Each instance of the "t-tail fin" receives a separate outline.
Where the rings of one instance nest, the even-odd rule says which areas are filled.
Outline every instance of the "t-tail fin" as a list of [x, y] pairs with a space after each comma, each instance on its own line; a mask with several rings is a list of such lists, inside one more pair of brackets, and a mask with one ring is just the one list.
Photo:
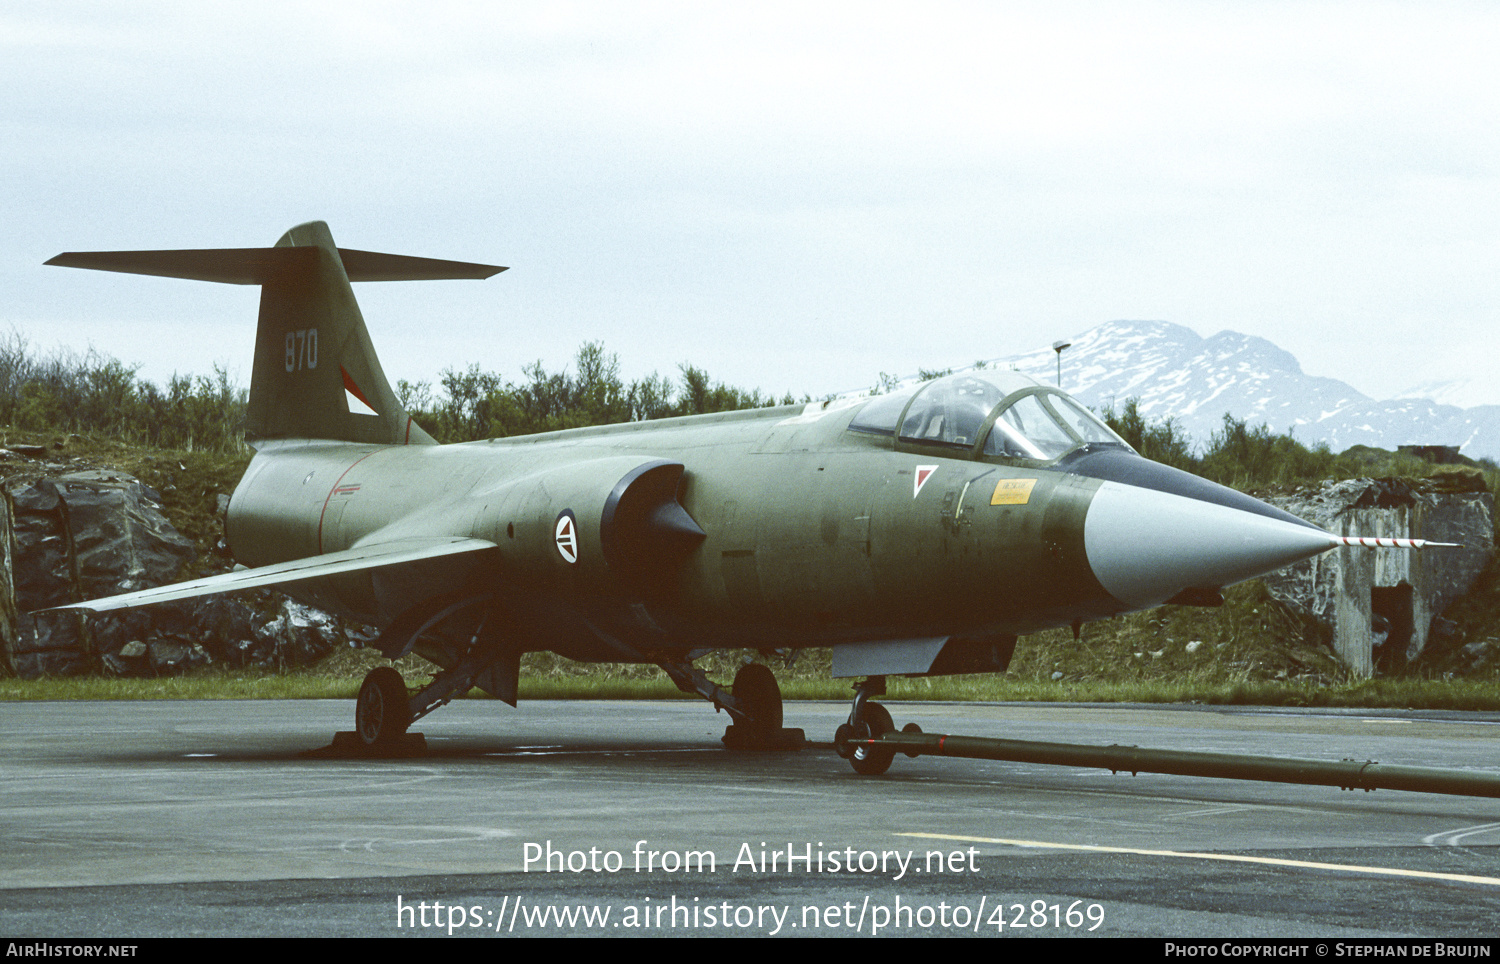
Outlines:
[[64, 253], [47, 264], [239, 284], [259, 284], [262, 289], [248, 410], [247, 439], [309, 438], [385, 444], [432, 444], [434, 440], [412, 421], [395, 396], [381, 368], [350, 285], [350, 281], [483, 279], [507, 269], [495, 266], [393, 255], [337, 248], [326, 223], [317, 220], [292, 228], [271, 248]]

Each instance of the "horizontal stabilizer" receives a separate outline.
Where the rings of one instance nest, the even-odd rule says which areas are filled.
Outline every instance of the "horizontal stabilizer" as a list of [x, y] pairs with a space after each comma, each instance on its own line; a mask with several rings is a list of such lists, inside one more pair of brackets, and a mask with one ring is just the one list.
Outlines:
[[[63, 252], [45, 263], [49, 265], [245, 285], [264, 284], [286, 270], [316, 263], [319, 248], [312, 246], [285, 246], [281, 247], [83, 252]], [[506, 267], [337, 248], [350, 282], [469, 279], [482, 280], [504, 271]]]
[[33, 614], [72, 609], [85, 609], [97, 612], [125, 609], [238, 590], [262, 587], [494, 548], [494, 544], [485, 540], [455, 537], [405, 539], [355, 548], [262, 567], [242, 569], [219, 575], [83, 602], [40, 610]]
[[486, 279], [508, 268], [475, 263], [416, 257], [344, 248], [338, 248], [339, 253], [350, 281], [396, 281]]

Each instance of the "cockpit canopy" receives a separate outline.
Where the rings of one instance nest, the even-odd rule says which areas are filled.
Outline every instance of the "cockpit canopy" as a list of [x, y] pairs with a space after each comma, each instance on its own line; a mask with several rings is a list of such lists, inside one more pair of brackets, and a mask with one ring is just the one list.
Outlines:
[[1077, 447], [1094, 444], [1129, 446], [1092, 413], [1070, 397], [1017, 372], [980, 370], [951, 375], [872, 399], [852, 420], [849, 430], [863, 433], [895, 436], [899, 443], [948, 449], [953, 457], [965, 452], [973, 457], [1051, 462]]

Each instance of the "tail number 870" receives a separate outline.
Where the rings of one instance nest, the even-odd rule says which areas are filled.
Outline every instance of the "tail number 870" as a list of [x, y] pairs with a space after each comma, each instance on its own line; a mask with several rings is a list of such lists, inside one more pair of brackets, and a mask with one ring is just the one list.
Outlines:
[[287, 331], [285, 338], [285, 371], [290, 372], [306, 369], [316, 369], [318, 360], [318, 328], [310, 328], [301, 330]]

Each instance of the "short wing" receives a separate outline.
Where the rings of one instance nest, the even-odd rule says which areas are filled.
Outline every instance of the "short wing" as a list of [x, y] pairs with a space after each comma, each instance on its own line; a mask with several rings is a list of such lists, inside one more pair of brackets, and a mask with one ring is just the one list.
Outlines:
[[243, 569], [180, 583], [36, 611], [45, 612], [72, 609], [84, 609], [100, 612], [131, 608], [237, 590], [267, 586], [495, 548], [494, 544], [486, 540], [455, 537], [405, 539], [355, 548], [267, 566]]

